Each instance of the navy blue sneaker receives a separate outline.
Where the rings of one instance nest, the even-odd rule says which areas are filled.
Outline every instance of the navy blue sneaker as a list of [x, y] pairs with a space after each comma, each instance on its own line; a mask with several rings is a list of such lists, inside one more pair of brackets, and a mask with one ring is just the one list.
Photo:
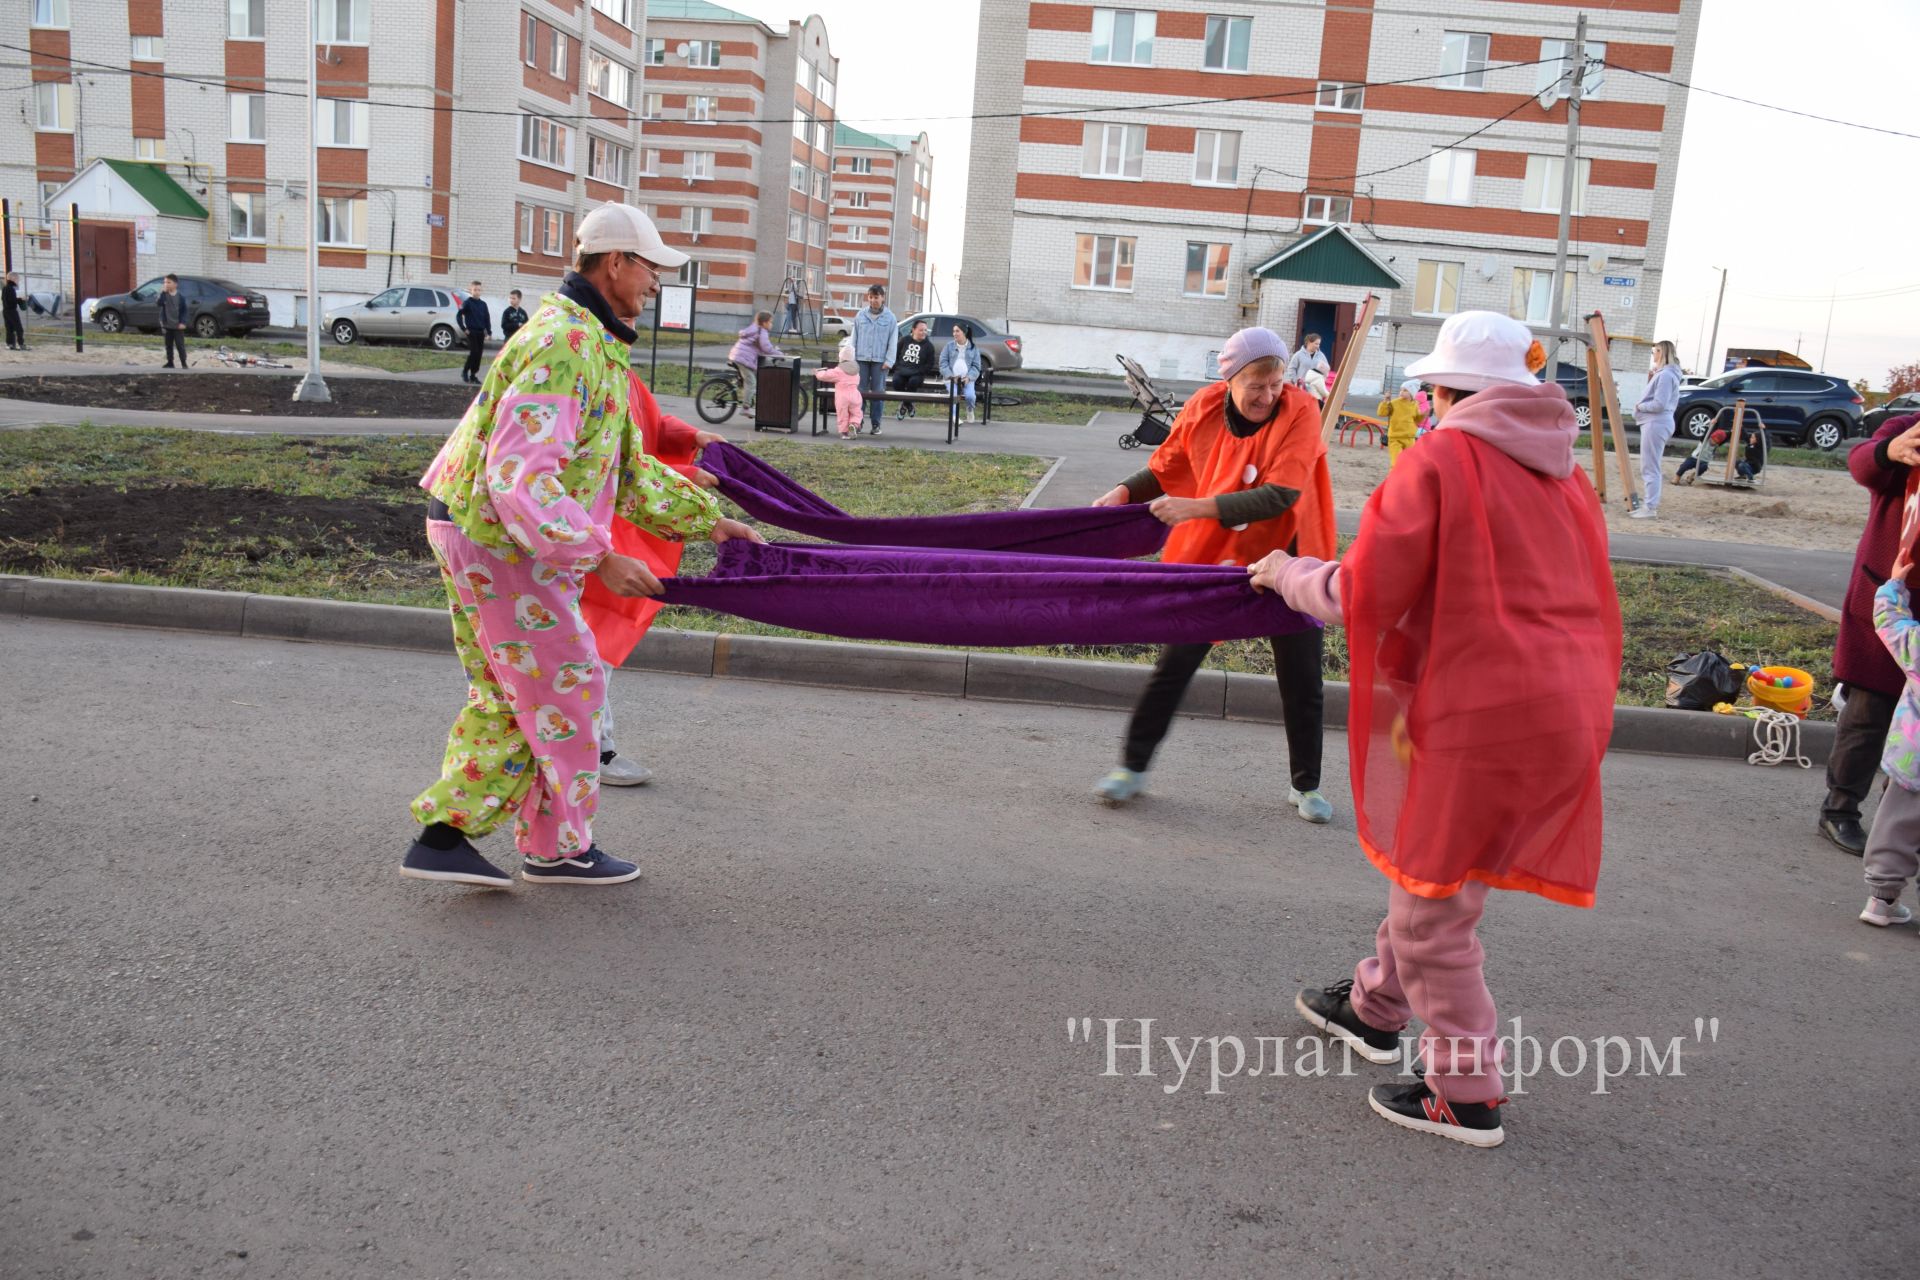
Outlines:
[[523, 858], [521, 877], [523, 881], [536, 884], [600, 885], [617, 885], [640, 878], [641, 871], [637, 864], [609, 856], [595, 846], [582, 853], [561, 859], [547, 860]]
[[399, 873], [410, 878], [504, 888], [512, 885], [512, 877], [489, 862], [468, 842], [464, 840], [450, 850], [436, 850], [416, 840], [406, 854]]

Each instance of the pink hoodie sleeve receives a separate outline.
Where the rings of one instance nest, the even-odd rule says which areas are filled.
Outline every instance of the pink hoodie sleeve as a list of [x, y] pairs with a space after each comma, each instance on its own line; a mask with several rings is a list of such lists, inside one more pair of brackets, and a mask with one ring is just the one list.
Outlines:
[[1281, 568], [1277, 583], [1277, 589], [1290, 608], [1315, 618], [1324, 624], [1339, 625], [1343, 619], [1339, 573], [1341, 567], [1338, 561], [1324, 561], [1309, 557], [1294, 557]]

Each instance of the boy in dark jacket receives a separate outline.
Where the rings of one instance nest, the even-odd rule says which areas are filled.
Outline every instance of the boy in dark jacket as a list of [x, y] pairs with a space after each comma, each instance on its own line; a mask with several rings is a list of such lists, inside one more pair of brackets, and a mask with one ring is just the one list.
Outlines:
[[165, 368], [174, 368], [175, 355], [177, 350], [180, 369], [188, 366], [185, 336], [187, 319], [185, 301], [178, 291], [178, 277], [170, 272], [163, 279], [163, 290], [158, 300], [158, 316], [166, 352]]
[[20, 305], [21, 301], [17, 273], [7, 272], [0, 288], [0, 320], [4, 321], [6, 345], [9, 350], [26, 350]]
[[491, 328], [490, 311], [481, 299], [481, 283], [475, 280], [470, 286], [470, 293], [457, 314], [457, 323], [467, 336], [468, 354], [462, 373], [462, 382], [478, 384], [481, 380], [479, 374], [485, 339]]
[[527, 313], [521, 305], [522, 294], [516, 289], [509, 292], [509, 304], [503, 311], [501, 323], [503, 342], [511, 339], [516, 331], [527, 323]]

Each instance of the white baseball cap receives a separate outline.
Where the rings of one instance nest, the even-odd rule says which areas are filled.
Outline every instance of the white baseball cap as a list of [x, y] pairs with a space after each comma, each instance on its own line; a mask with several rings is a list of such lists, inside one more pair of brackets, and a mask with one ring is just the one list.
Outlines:
[[627, 204], [614, 202], [605, 204], [591, 211], [580, 220], [576, 236], [576, 250], [581, 253], [626, 252], [636, 254], [656, 267], [677, 268], [690, 260], [688, 255], [665, 245], [658, 230], [650, 218], [639, 209]]
[[1468, 310], [1452, 316], [1441, 326], [1434, 351], [1406, 366], [1405, 376], [1460, 391], [1477, 391], [1496, 386], [1535, 386], [1539, 381], [1527, 367], [1527, 354], [1534, 338], [1525, 325], [1497, 312]]

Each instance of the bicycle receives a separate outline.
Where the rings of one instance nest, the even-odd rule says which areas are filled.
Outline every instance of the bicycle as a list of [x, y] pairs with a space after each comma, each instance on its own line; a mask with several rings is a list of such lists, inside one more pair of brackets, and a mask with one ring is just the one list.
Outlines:
[[[695, 397], [696, 412], [703, 421], [713, 425], [722, 424], [730, 420], [743, 404], [741, 377], [737, 370], [729, 367], [726, 371], [712, 375], [700, 384]], [[803, 380], [797, 390], [794, 422], [798, 423], [810, 416], [812, 403], [811, 390]]]

